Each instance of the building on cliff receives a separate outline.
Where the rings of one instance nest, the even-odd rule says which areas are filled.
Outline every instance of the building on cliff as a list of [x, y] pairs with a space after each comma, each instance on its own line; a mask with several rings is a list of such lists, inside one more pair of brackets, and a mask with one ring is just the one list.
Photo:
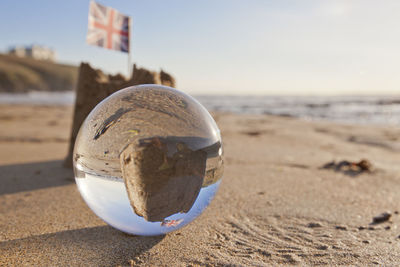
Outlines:
[[48, 61], [55, 62], [56, 58], [56, 52], [50, 48], [38, 45], [31, 45], [29, 46], [15, 46], [10, 48], [8, 52], [8, 54], [14, 55], [19, 57], [23, 57], [32, 58], [38, 60], [43, 60]]

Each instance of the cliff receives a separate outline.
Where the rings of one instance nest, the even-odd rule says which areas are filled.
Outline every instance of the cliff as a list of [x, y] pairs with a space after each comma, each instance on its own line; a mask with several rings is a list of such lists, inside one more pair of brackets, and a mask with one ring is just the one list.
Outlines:
[[78, 67], [69, 65], [53, 63], [48, 61], [42, 61], [29, 58], [23, 58], [11, 55], [0, 54], [0, 92], [17, 93], [22, 93], [30, 91], [64, 91], [73, 90], [76, 84], [78, 73]]

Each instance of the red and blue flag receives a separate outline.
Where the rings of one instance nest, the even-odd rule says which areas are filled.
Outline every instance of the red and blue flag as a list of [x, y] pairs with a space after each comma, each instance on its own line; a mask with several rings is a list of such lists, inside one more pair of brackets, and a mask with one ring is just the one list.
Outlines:
[[130, 17], [123, 14], [113, 8], [104, 6], [91, 0], [89, 11], [89, 18], [87, 38], [87, 43], [91, 45], [102, 47], [107, 49], [116, 50], [124, 52], [129, 52], [130, 22]]

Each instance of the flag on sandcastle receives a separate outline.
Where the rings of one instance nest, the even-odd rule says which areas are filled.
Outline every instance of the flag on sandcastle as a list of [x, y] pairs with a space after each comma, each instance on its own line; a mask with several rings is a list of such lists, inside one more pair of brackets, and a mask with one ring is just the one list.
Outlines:
[[128, 16], [121, 13], [113, 8], [104, 6], [94, 1], [90, 1], [88, 29], [86, 42], [91, 45], [102, 47], [108, 49], [120, 51], [129, 53], [130, 47], [129, 43], [130, 41], [130, 24], [131, 18]]

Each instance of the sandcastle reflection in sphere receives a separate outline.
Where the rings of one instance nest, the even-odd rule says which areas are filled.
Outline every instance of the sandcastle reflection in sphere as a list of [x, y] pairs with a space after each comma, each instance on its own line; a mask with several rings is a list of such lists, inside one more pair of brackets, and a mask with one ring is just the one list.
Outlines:
[[166, 233], [186, 225], [198, 216], [210, 202], [218, 189], [223, 170], [221, 137], [216, 123], [204, 107], [191, 97], [169, 87], [154, 85], [141, 85], [120, 90], [99, 103], [88, 116], [82, 125], [76, 140], [74, 152], [74, 169], [77, 185], [82, 196], [88, 205], [99, 217], [112, 226], [124, 232], [141, 235], [154, 235]]

